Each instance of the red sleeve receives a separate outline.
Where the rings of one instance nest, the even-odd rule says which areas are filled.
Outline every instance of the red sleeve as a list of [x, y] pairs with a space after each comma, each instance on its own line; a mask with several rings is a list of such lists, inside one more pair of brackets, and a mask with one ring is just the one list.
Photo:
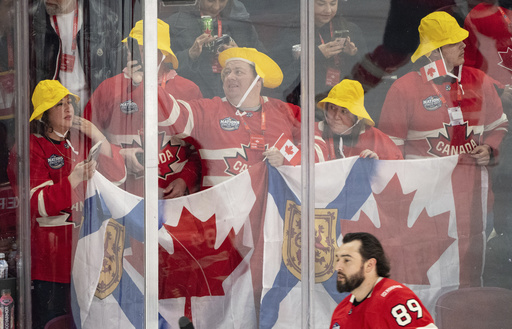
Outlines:
[[301, 122], [301, 108], [298, 106], [293, 104], [287, 103], [289, 105], [290, 109], [291, 112], [293, 117], [299, 122]]
[[403, 160], [403, 156], [401, 151], [393, 141], [385, 134], [376, 128], [372, 128], [368, 128], [370, 129], [373, 140], [373, 149], [370, 149], [377, 154], [381, 160]]
[[181, 172], [177, 173], [175, 177], [178, 178], [182, 178], [186, 183], [189, 193], [193, 193], [199, 190], [200, 179], [201, 175], [201, 164], [199, 155], [197, 151], [191, 145], [187, 143], [190, 151], [189, 153], [188, 160]]
[[[158, 98], [158, 119], [160, 128], [166, 130], [169, 135], [174, 135], [184, 133], [189, 124], [193, 129], [194, 121], [191, 112], [192, 110], [189, 103], [177, 100], [160, 86], [159, 85]], [[189, 136], [188, 132], [186, 136]]]
[[110, 144], [112, 151], [112, 157], [109, 157], [101, 153], [100, 154], [98, 160], [98, 168], [101, 173], [109, 180], [114, 183], [120, 183], [124, 181], [126, 177], [126, 170], [125, 166], [124, 159], [119, 152], [122, 149], [116, 145]]
[[316, 163], [320, 162], [324, 162], [328, 160], [329, 160], [329, 152], [328, 147], [326, 142], [323, 138], [322, 136], [323, 132], [320, 128], [320, 125], [323, 125], [323, 122], [319, 122], [315, 123], [315, 161]]
[[489, 145], [493, 150], [495, 157], [498, 157], [499, 147], [508, 130], [508, 120], [506, 116], [503, 112], [502, 102], [497, 93], [493, 83], [491, 79], [481, 71], [477, 71], [482, 75], [483, 84], [482, 93], [485, 98], [483, 103], [484, 119], [484, 126], [483, 143]]
[[473, 11], [468, 14], [465, 20], [464, 24], [464, 28], [469, 32], [469, 36], [464, 41], [466, 47], [464, 50], [464, 56], [465, 60], [464, 65], [470, 67], [481, 68], [483, 62], [481, 53], [478, 49], [479, 45], [477, 38], [477, 31], [472, 21], [472, 15]]
[[112, 109], [109, 108], [110, 100], [109, 93], [111, 82], [114, 80], [107, 79], [99, 85], [99, 86], [92, 95], [84, 110], [83, 115], [84, 118], [90, 121], [97, 126], [99, 130], [104, 132], [108, 126], [109, 128]]
[[388, 135], [395, 144], [396, 144], [403, 156], [404, 152], [404, 144], [407, 137], [408, 129], [408, 114], [406, 101], [404, 99], [404, 95], [406, 91], [403, 90], [397, 85], [402, 83], [398, 79], [391, 87], [387, 94], [383, 105], [378, 127], [382, 132]]
[[169, 87], [173, 90], [169, 90], [173, 95], [177, 99], [181, 99], [187, 101], [191, 101], [189, 100], [204, 98], [198, 86], [192, 81], [187, 79], [180, 76], [176, 76], [172, 84], [168, 82], [166, 86], [166, 91]]
[[287, 109], [290, 122], [292, 122], [292, 130], [294, 141], [294, 142], [300, 149], [301, 139], [301, 109], [299, 106], [289, 103], [283, 103], [285, 104]]

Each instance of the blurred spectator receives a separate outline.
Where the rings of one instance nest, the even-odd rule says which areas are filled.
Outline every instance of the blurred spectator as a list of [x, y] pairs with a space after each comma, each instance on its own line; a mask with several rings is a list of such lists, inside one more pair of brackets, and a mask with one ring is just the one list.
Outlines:
[[[503, 112], [500, 99], [490, 78], [481, 71], [470, 67], [463, 67], [465, 43], [462, 41], [468, 37], [468, 32], [460, 27], [455, 19], [445, 12], [434, 12], [423, 18], [419, 26], [420, 44], [410, 59], [419, 66], [419, 70], [411, 72], [398, 79], [391, 87], [384, 102], [378, 127], [391, 138], [403, 152], [405, 159], [459, 155], [459, 162], [470, 166], [459, 166], [452, 176], [457, 210], [457, 228], [460, 244], [466, 247], [458, 252], [461, 260], [460, 287], [481, 285], [481, 277], [485, 228], [487, 209], [480, 208], [479, 204], [487, 198], [487, 205], [492, 205], [492, 194], [482, 190], [479, 186], [489, 186], [481, 166], [486, 166], [493, 163], [498, 155], [500, 144], [507, 131], [508, 121]], [[464, 259], [472, 259], [474, 263], [467, 263]]]
[[[132, 52], [138, 52], [142, 55], [143, 35], [143, 21], [138, 21], [128, 37], [123, 42], [127, 43], [128, 39], [135, 39], [134, 45], [135, 49], [129, 49], [129, 60], [124, 72], [106, 80], [101, 84], [92, 96], [84, 112], [84, 116], [89, 119], [104, 132], [112, 143], [123, 148], [121, 152], [125, 159], [129, 175], [125, 185], [126, 191], [143, 196], [143, 181], [144, 167], [141, 162], [143, 158], [144, 96], [142, 64], [132, 59]], [[159, 154], [159, 185], [162, 198], [178, 197], [198, 190], [201, 166], [198, 155], [191, 145], [174, 136], [170, 136], [161, 130], [159, 140], [160, 145]], [[203, 98], [199, 88], [192, 82], [178, 75], [175, 70], [179, 67], [177, 59], [170, 47], [169, 26], [159, 18], [158, 23], [158, 55], [159, 67], [158, 76], [159, 84], [165, 93], [173, 93], [178, 99], [189, 100]], [[142, 56], [137, 60], [144, 60]]]
[[[221, 67], [218, 61], [218, 54], [226, 48], [235, 46], [246, 47], [253, 47], [264, 52], [264, 48], [256, 32], [242, 3], [237, 2], [235, 7], [233, 0], [198, 0], [195, 7], [186, 8], [170, 16], [167, 20], [170, 26], [170, 31], [173, 42], [173, 48], [180, 63], [178, 73], [184, 77], [193, 81], [199, 86], [205, 98], [211, 98], [215, 96], [224, 96], [220, 79]], [[202, 16], [211, 16], [211, 25], [204, 25]], [[221, 39], [223, 35], [230, 36]]]
[[[33, 314], [32, 318], [33, 328], [43, 328], [48, 321], [57, 316], [70, 313], [70, 286], [72, 257], [74, 244], [77, 240], [82, 218], [82, 208], [87, 180], [93, 175], [97, 167], [109, 179], [115, 182], [121, 182], [125, 177], [124, 163], [118, 148], [110, 145], [103, 134], [89, 121], [74, 115], [74, 107], [79, 100], [78, 96], [71, 93], [56, 80], [43, 80], [36, 87], [33, 94], [32, 101], [35, 110], [30, 119], [32, 133], [30, 137], [31, 237], [31, 271], [33, 283], [32, 308]], [[17, 175], [16, 149], [12, 149], [9, 167], [9, 178], [12, 185], [16, 187]], [[98, 159], [86, 160], [91, 146], [101, 141]]]
[[[324, 98], [332, 87], [338, 83], [351, 72], [352, 67], [368, 51], [360, 27], [344, 18], [338, 0], [314, 0], [315, 42], [315, 93], [318, 99]], [[283, 96], [290, 102], [299, 105], [301, 89], [300, 84], [300, 56], [301, 52], [300, 41], [300, 28], [294, 34], [282, 34], [283, 39], [275, 52], [284, 68], [285, 79], [295, 80]], [[317, 109], [317, 120], [322, 120], [323, 116], [322, 111]], [[285, 86], [289, 85], [289, 81], [285, 81]]]
[[327, 97], [318, 103], [318, 107], [322, 109], [324, 114], [324, 120], [316, 123], [315, 140], [316, 145], [322, 150], [324, 161], [354, 156], [377, 159], [390, 160], [403, 159], [401, 152], [389, 137], [373, 126], [375, 125], [364, 106], [364, 92], [360, 83], [356, 81], [345, 79], [332, 88]]
[[457, 0], [391, 0], [382, 44], [376, 47], [373, 51], [368, 53], [364, 57], [354, 68], [352, 75], [354, 79], [361, 82], [366, 92], [380, 83], [382, 78], [392, 73], [402, 66], [408, 63], [409, 56], [414, 52], [419, 40], [416, 28], [423, 17], [428, 14], [443, 7], [454, 5]]
[[[498, 91], [501, 96], [504, 111], [510, 119], [512, 112], [512, 88], [511, 84], [512, 72], [512, 11], [499, 5], [498, 1], [489, 0], [475, 6], [466, 18], [464, 26], [469, 32], [469, 36], [465, 41], [466, 45], [465, 54], [465, 65], [481, 69], [491, 77], [497, 80]], [[486, 269], [484, 273], [484, 284], [512, 288], [512, 282], [510, 278], [512, 274], [512, 199], [512, 136], [509, 132], [501, 145], [500, 160], [497, 166], [492, 170], [494, 199], [494, 228], [497, 234], [488, 244], [488, 253], [486, 257]]]
[[[464, 24], [464, 28], [469, 31], [469, 36], [465, 41], [466, 44], [464, 65], [480, 69], [504, 85], [510, 84], [512, 76], [512, 63], [510, 63], [507, 49], [512, 47], [512, 11], [498, 5], [498, 1], [491, 0], [479, 4], [473, 8], [466, 18]], [[507, 97], [505, 99], [509, 107], [512, 102], [512, 92], [506, 88]]]
[[[491, 80], [483, 72], [467, 67], [463, 67], [465, 45], [462, 41], [468, 37], [468, 32], [460, 27], [452, 16], [444, 12], [434, 12], [423, 19], [420, 25], [420, 44], [411, 59], [425, 70], [418, 72], [411, 72], [396, 81], [391, 87], [384, 102], [379, 128], [390, 136], [402, 151], [405, 159], [412, 158], [455, 155], [468, 153], [477, 165], [488, 165], [492, 157], [497, 155], [499, 146], [508, 126], [507, 118], [503, 113], [500, 100]], [[471, 137], [464, 134], [472, 132]], [[438, 134], [445, 135], [445, 140]]]
[[282, 72], [279, 67], [270, 57], [252, 48], [234, 48], [224, 50], [219, 56], [219, 62], [223, 69], [221, 74], [226, 98], [201, 99], [188, 102], [178, 101], [171, 95], [159, 94], [160, 102], [168, 112], [159, 126], [167, 125], [167, 129], [193, 144], [199, 152], [202, 166], [202, 188], [207, 188], [220, 183], [246, 170], [252, 165], [267, 160], [271, 165], [278, 166], [284, 163], [284, 157], [274, 146], [280, 136], [297, 144], [300, 140], [300, 108], [278, 100], [261, 96], [262, 87], [277, 88], [283, 80]]
[[31, 77], [31, 91], [38, 82], [45, 79], [57, 79], [74, 93], [81, 97], [80, 112], [82, 111], [91, 94], [101, 82], [121, 71], [121, 24], [118, 18], [103, 1], [93, 0], [86, 1], [78, 0], [39, 0], [32, 18], [31, 31], [31, 57], [30, 61]]

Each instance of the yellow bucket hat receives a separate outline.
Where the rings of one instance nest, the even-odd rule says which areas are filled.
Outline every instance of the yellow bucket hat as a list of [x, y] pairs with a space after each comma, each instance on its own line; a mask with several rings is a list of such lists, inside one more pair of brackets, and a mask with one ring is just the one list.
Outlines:
[[325, 110], [327, 103], [331, 103], [341, 107], [347, 108], [351, 113], [355, 115], [360, 119], [364, 119], [366, 123], [371, 126], [376, 125], [364, 107], [364, 91], [360, 82], [353, 80], [345, 79], [333, 87], [326, 98], [318, 102], [318, 106], [324, 110]]
[[77, 103], [80, 99], [77, 95], [73, 94], [66, 88], [57, 80], [43, 80], [39, 82], [34, 90], [32, 97], [32, 102], [34, 109], [29, 121], [31, 121], [35, 119], [38, 120], [41, 118], [45, 111], [49, 110], [62, 100], [65, 96], [70, 95], [74, 97]]
[[443, 11], [437, 11], [439, 12], [434, 12], [426, 16], [422, 19], [418, 29], [420, 37], [420, 43], [414, 54], [410, 57], [413, 63], [423, 55], [429, 55], [434, 50], [446, 45], [459, 43], [468, 37], [469, 33], [468, 31], [460, 27], [455, 18]]
[[[177, 70], [179, 62], [177, 58], [171, 49], [170, 33], [168, 24], [161, 20], [157, 18], [157, 47], [166, 57], [164, 62], [170, 62], [173, 64], [173, 68]], [[138, 44], [143, 46], [143, 20], [141, 20], [136, 23], [134, 28], [130, 32], [129, 36], [137, 40]], [[127, 41], [127, 37], [121, 42], [126, 43]]]
[[268, 88], [277, 88], [282, 82], [283, 78], [283, 74], [280, 68], [270, 57], [265, 54], [260, 52], [253, 48], [233, 47], [225, 50], [219, 54], [219, 62], [223, 69], [229, 59], [239, 59], [250, 62], [254, 66], [257, 73], [263, 80], [263, 85]]

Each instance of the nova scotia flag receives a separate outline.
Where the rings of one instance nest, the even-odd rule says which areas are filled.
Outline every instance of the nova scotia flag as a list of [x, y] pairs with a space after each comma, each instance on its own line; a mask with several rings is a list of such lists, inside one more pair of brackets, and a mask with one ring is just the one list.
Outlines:
[[[264, 233], [265, 237], [265, 256], [263, 282], [263, 291], [260, 312], [260, 328], [285, 328], [300, 327], [301, 316], [291, 316], [301, 309], [301, 302], [300, 259], [301, 255], [300, 236], [300, 198], [301, 184], [299, 167], [281, 167], [277, 169], [269, 167], [269, 184]], [[321, 164], [323, 171], [316, 171], [316, 185], [322, 188], [315, 191], [317, 201], [315, 221], [316, 271], [316, 284], [313, 291], [315, 327], [328, 328], [333, 309], [345, 296], [336, 291], [336, 278], [334, 274], [334, 254], [336, 242], [340, 235], [339, 221], [352, 218], [371, 195], [371, 179], [373, 175], [375, 161], [368, 159], [351, 158], [346, 160]]]
[[[196, 329], [217, 328], [301, 328], [301, 291], [307, 287], [301, 282], [301, 168], [289, 166], [274, 168], [260, 163], [233, 178], [204, 191], [172, 200], [161, 200], [159, 211], [159, 310], [162, 328], [177, 328], [178, 319], [184, 315], [191, 319]], [[482, 239], [486, 220], [484, 203], [485, 190], [475, 183], [486, 169], [473, 166], [459, 166], [457, 156], [431, 159], [384, 161], [354, 157], [315, 164], [315, 204], [314, 233], [315, 255], [315, 286], [310, 288], [312, 299], [311, 322], [313, 328], [328, 328], [333, 310], [346, 295], [336, 292], [335, 251], [345, 233], [365, 231], [374, 234], [381, 242], [391, 261], [391, 278], [408, 285], [419, 297], [431, 313], [438, 297], [447, 291], [457, 289], [461, 284], [464, 272], [462, 262], [466, 260], [471, 267], [482, 261], [483, 246], [474, 242]], [[78, 328], [143, 328], [143, 199], [120, 190], [97, 173], [89, 182], [84, 211], [84, 221], [73, 267], [73, 312]], [[470, 222], [476, 232], [470, 236], [464, 231]], [[458, 201], [464, 201], [461, 207], [457, 208]], [[473, 186], [462, 185], [466, 181]]]
[[88, 183], [86, 199], [84, 205], [84, 219], [76, 251], [72, 272], [72, 307], [77, 328], [143, 328], [144, 315], [143, 276], [143, 270], [144, 206], [143, 199], [121, 190], [97, 172]]
[[[370, 232], [380, 239], [391, 261], [391, 277], [408, 285], [432, 312], [437, 298], [443, 293], [457, 288], [459, 284], [459, 238], [454, 191], [452, 180], [458, 157], [417, 160], [403, 160], [383, 161], [353, 157], [316, 164], [315, 169], [315, 211], [315, 230], [314, 234], [315, 254], [315, 285], [311, 290], [313, 306], [311, 314], [311, 322], [315, 328], [328, 328], [334, 307], [347, 295], [337, 293], [334, 252], [341, 243], [342, 236], [349, 232]], [[269, 168], [269, 182], [264, 232], [263, 288], [259, 316], [259, 328], [287, 328], [300, 327], [301, 318], [297, 315], [301, 310], [301, 289], [305, 288], [301, 281], [301, 255], [300, 198], [302, 186], [300, 168], [283, 166], [277, 169]], [[478, 252], [473, 256], [478, 263]]]

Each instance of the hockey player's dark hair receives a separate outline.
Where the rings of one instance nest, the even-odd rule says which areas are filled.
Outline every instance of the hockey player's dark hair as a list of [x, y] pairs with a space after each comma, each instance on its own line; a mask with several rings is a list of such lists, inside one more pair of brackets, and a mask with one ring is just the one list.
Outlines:
[[386, 278], [390, 276], [390, 264], [386, 256], [382, 246], [378, 239], [370, 233], [362, 232], [358, 232], [354, 233], [348, 233], [344, 235], [343, 239], [343, 243], [348, 243], [357, 240], [361, 241], [361, 246], [359, 251], [364, 261], [374, 258], [376, 259], [377, 274], [382, 277], [386, 277]]

